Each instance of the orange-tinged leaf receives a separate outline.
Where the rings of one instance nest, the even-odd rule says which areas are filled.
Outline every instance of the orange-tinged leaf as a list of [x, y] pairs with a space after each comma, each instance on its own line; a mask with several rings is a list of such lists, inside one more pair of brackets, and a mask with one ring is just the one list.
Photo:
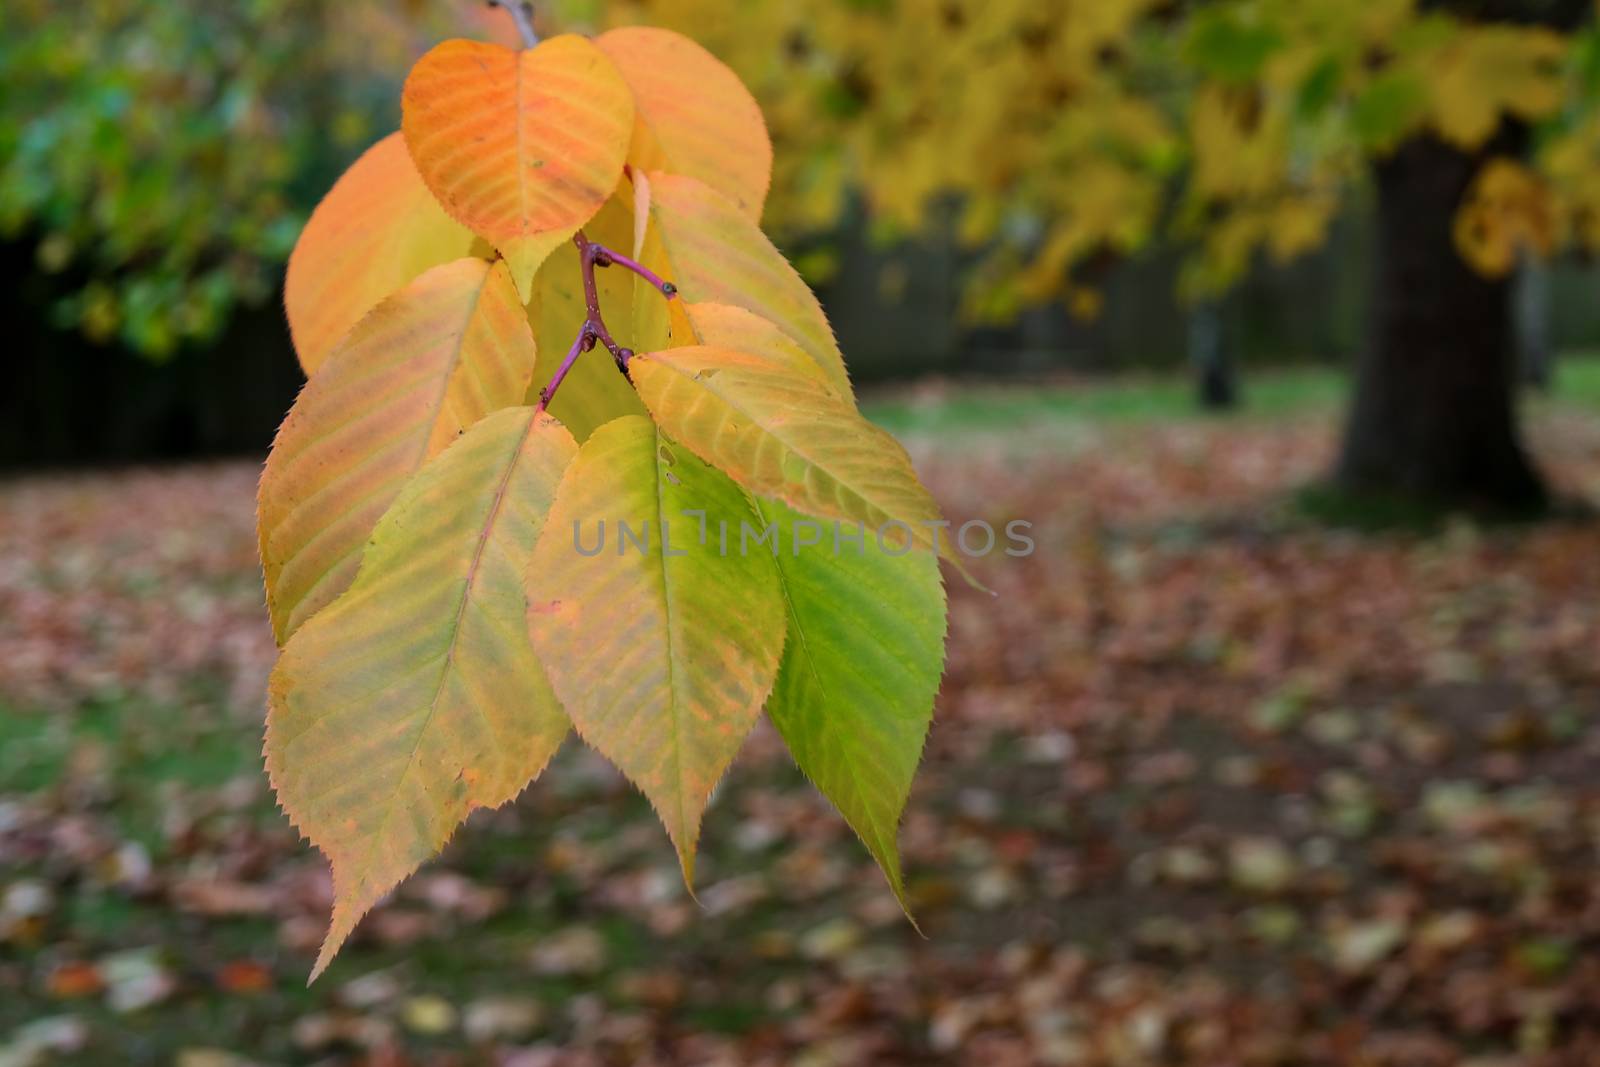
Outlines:
[[523, 403], [535, 362], [535, 346], [505, 265], [469, 258], [433, 268], [382, 303], [360, 321], [303, 390], [279, 431], [262, 476], [258, 505], [258, 528], [269, 610], [279, 643], [351, 584], [367, 537], [407, 478], [486, 413]]
[[[535, 650], [576, 729], [647, 795], [677, 847], [686, 881], [691, 882], [701, 815], [715, 785], [754, 723], [776, 675], [786, 622], [772, 556], [719, 550], [718, 523], [726, 520], [737, 534], [741, 520], [758, 525], [746, 497], [729, 479], [666, 438], [643, 416], [626, 416], [600, 427], [583, 445], [561, 484], [528, 573], [528, 623]], [[602, 520], [606, 542], [593, 552]], [[620, 523], [626, 523], [636, 540], [623, 539]]]
[[311, 978], [322, 972], [365, 911], [442, 847], [472, 809], [506, 804], [544, 768], [569, 729], [527, 637], [522, 579], [563, 471], [576, 453], [576, 443], [556, 419], [521, 406], [486, 417], [426, 465], [405, 487], [375, 528], [355, 582], [344, 595], [300, 629], [283, 651], [270, 682], [265, 757], [280, 803], [300, 830], [328, 856], [333, 868], [335, 899], [332, 923]]
[[633, 95], [606, 55], [584, 38], [563, 34], [522, 52], [463, 39], [444, 42], [427, 53], [412, 70], [403, 89], [403, 133], [422, 179], [450, 215], [495, 245], [509, 262], [518, 291], [526, 301], [537, 266], [597, 212], [619, 183], [633, 127]]
[[50, 973], [45, 986], [50, 996], [60, 999], [75, 999], [98, 995], [105, 989], [105, 978], [100, 968], [92, 963], [80, 961], [68, 961], [57, 966]]
[[696, 178], [728, 197], [752, 221], [759, 220], [771, 180], [772, 148], [759, 105], [734, 72], [695, 41], [674, 32], [652, 27], [623, 27], [606, 32], [595, 43], [612, 58], [634, 95], [636, 115], [628, 162], [639, 171], [661, 170]]
[[675, 282], [683, 298], [692, 303], [718, 303], [739, 306], [773, 323], [791, 336], [822, 370], [836, 393], [853, 408], [853, 395], [843, 359], [821, 306], [800, 276], [762, 232], [732, 201], [696, 179], [657, 171], [649, 175], [651, 217], [654, 225], [646, 236], [644, 261]]
[[313, 374], [341, 339], [373, 306], [430, 268], [471, 254], [479, 241], [470, 231], [446, 215], [418, 175], [398, 131], [373, 145], [343, 174], [313, 212], [290, 257], [285, 282], [285, 307], [296, 352], [307, 375]]
[[946, 539], [937, 536], [938, 506], [918, 480], [904, 449], [890, 435], [863, 419], [849, 404], [813, 379], [751, 354], [697, 345], [635, 356], [629, 371], [643, 401], [663, 431], [756, 495], [781, 500], [803, 514], [850, 524], [863, 523], [870, 533], [881, 532], [886, 542], [936, 548], [960, 567]]
[[253, 995], [266, 992], [272, 988], [274, 980], [271, 968], [256, 960], [243, 959], [227, 962], [216, 974], [216, 984], [222, 991], [234, 995]]

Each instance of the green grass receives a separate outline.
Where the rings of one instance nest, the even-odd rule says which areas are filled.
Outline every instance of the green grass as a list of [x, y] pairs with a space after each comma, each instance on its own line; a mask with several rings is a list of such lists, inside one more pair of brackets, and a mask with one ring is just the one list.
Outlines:
[[1080, 423], [1127, 423], [1264, 416], [1334, 408], [1344, 392], [1344, 375], [1331, 368], [1268, 371], [1245, 377], [1244, 403], [1233, 412], [1205, 413], [1197, 406], [1191, 382], [1180, 376], [1114, 379], [1028, 386], [1000, 383], [953, 383], [941, 394], [926, 398], [901, 395], [868, 400], [862, 405], [867, 416], [893, 433], [994, 432], [1016, 433], [1040, 426]]
[[[92, 760], [104, 782], [118, 797], [111, 819], [126, 836], [156, 850], [164, 846], [160, 839], [165, 787], [210, 789], [260, 768], [255, 727], [223, 716], [193, 715], [186, 705], [168, 706], [112, 693], [89, 699], [71, 711], [24, 711], [0, 705], [0, 795], [32, 793], [51, 787], [67, 776], [73, 760]], [[202, 706], [215, 706], [217, 695], [198, 683], [186, 697]], [[260, 815], [270, 818], [271, 808], [263, 800]]]
[[[862, 410], [875, 422], [897, 435], [1002, 434], [1023, 436], [1033, 432], [1121, 424], [1275, 418], [1305, 413], [1327, 414], [1338, 411], [1348, 395], [1349, 380], [1343, 369], [1325, 367], [1246, 372], [1243, 378], [1243, 403], [1233, 411], [1218, 413], [1200, 410], [1190, 381], [1183, 375], [1095, 380], [1025, 386], [1009, 383], [953, 382], [939, 392], [923, 395], [903, 392], [865, 398]], [[1600, 352], [1570, 353], [1558, 361], [1556, 385], [1551, 398], [1559, 403], [1600, 410]]]
[[1600, 352], [1588, 351], [1579, 353], [1573, 353], [1557, 361], [1554, 394], [1555, 399], [1585, 407], [1600, 408]]

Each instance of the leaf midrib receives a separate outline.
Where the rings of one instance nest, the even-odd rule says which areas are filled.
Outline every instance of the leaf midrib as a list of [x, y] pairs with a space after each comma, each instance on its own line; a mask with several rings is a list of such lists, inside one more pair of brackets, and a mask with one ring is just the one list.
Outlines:
[[[662, 538], [659, 547], [660, 579], [665, 617], [667, 674], [668, 688], [672, 709], [672, 759], [675, 771], [677, 817], [680, 829], [686, 836], [694, 836], [690, 830], [685, 803], [686, 784], [684, 774], [682, 737], [683, 729], [683, 703], [679, 695], [676, 664], [673, 601], [668, 573], [668, 558], [665, 553], [665, 527], [663, 517], [664, 504], [660, 463], [660, 451], [665, 441], [659, 430], [652, 425], [654, 443], [650, 458], [655, 488], [654, 498], [658, 532]], [[692, 868], [692, 842], [685, 842], [679, 861], [685, 864], [686, 876]]]

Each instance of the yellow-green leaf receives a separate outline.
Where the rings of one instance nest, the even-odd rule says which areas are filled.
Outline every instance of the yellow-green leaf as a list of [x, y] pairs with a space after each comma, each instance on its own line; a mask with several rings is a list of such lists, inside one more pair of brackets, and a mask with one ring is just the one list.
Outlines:
[[377, 303], [430, 268], [469, 255], [480, 242], [472, 232], [447, 216], [422, 182], [398, 131], [375, 144], [342, 175], [311, 215], [289, 260], [285, 282], [285, 306], [295, 350], [307, 375], [312, 375], [347, 332]]
[[788, 616], [788, 634], [778, 678], [766, 707], [800, 768], [843, 815], [878, 862], [903, 906], [905, 901], [896, 832], [919, 761], [943, 667], [946, 624], [945, 592], [936, 559], [931, 553], [886, 551], [871, 535], [853, 539], [851, 529], [826, 527], [815, 545], [792, 547], [813, 537], [795, 527], [812, 521], [776, 501], [757, 501], [758, 512], [786, 548], [776, 555]]
[[576, 444], [558, 421], [522, 406], [487, 417], [424, 467], [405, 487], [374, 530], [356, 581], [337, 601], [301, 628], [285, 648], [271, 677], [265, 755], [279, 801], [299, 829], [328, 856], [334, 870], [334, 919], [311, 977], [322, 972], [365, 911], [443, 846], [472, 809], [506, 804], [543, 769], [569, 728], [527, 638], [522, 578], [562, 474], [576, 453]]
[[534, 341], [504, 263], [470, 258], [435, 267], [383, 302], [360, 321], [303, 390], [280, 429], [262, 476], [259, 494], [258, 527], [269, 611], [280, 645], [302, 623], [351, 584], [368, 535], [406, 481], [420, 466], [486, 413], [523, 403], [535, 362]]
[[801, 346], [776, 325], [741, 307], [714, 303], [684, 304], [693, 337], [683, 342], [734, 351], [769, 361], [781, 368], [813, 380], [832, 393], [833, 387], [826, 374], [807, 354]]
[[649, 175], [651, 225], [642, 254], [645, 262], [673, 281], [689, 303], [718, 303], [739, 306], [780, 327], [817, 363], [839, 396], [853, 407], [853, 394], [840, 350], [818, 301], [800, 276], [764, 234], [732, 201], [696, 179], [657, 171]]
[[522, 51], [458, 39], [441, 43], [420, 59], [407, 78], [402, 95], [402, 127], [410, 153], [424, 182], [451, 216], [496, 245], [508, 261], [519, 291], [526, 301], [537, 266], [599, 210], [619, 182], [633, 128], [633, 96], [610, 60], [592, 42], [574, 35], [561, 35]]
[[[723, 551], [712, 531], [720, 520], [754, 516], [738, 487], [682, 447], [665, 439], [647, 418], [627, 415], [600, 428], [584, 443], [564, 478], [528, 573], [528, 621], [535, 649], [576, 729], [647, 795], [676, 845], [686, 881], [691, 882], [701, 816], [714, 787], [755, 721], [776, 675], [786, 625], [774, 563], [764, 552]], [[702, 540], [700, 518], [687, 512], [703, 512], [710, 530]]]
[[907, 454], [894, 438], [861, 417], [848, 403], [813, 379], [751, 354], [702, 346], [667, 349], [634, 358], [630, 372], [644, 403], [663, 431], [756, 495], [781, 500], [804, 514], [866, 525], [870, 535], [881, 534], [888, 545], [911, 543], [941, 550], [959, 566], [946, 538], [938, 537], [939, 509], [918, 479]]

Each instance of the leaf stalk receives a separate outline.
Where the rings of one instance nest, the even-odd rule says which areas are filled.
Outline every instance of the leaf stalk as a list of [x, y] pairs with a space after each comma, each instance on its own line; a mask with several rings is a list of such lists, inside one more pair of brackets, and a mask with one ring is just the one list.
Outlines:
[[534, 5], [528, 0], [488, 0], [488, 6], [504, 8], [511, 16], [524, 43], [525, 47], [530, 49], [536, 46], [540, 40], [534, 22]]

